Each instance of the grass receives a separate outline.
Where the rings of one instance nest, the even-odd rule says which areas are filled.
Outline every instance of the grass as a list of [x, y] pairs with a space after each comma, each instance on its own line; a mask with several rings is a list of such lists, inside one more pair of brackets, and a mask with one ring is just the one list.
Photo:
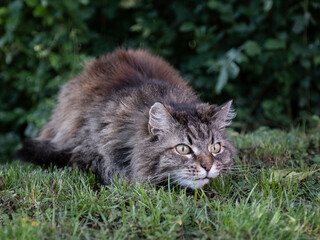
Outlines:
[[300, 129], [286, 132], [261, 128], [255, 132], [245, 135], [230, 133], [238, 149], [238, 153], [235, 159], [236, 163], [233, 174], [215, 179], [203, 190], [189, 191], [179, 188], [142, 185], [132, 186], [123, 182], [108, 186], [99, 185], [92, 174], [66, 169], [46, 169], [26, 163], [14, 162], [0, 165], [0, 239], [203, 239], [320, 239], [320, 129], [306, 133]]

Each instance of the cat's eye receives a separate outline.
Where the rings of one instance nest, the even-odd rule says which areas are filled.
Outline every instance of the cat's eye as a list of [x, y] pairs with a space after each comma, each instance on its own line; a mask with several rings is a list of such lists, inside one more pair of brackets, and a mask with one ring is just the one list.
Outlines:
[[211, 153], [216, 154], [220, 152], [221, 152], [222, 146], [221, 148], [221, 143], [215, 143], [211, 145], [210, 144], [209, 150]]
[[182, 155], [186, 155], [191, 153], [191, 151], [190, 147], [187, 147], [189, 146], [182, 144], [180, 144], [175, 147], [175, 148], [178, 153]]

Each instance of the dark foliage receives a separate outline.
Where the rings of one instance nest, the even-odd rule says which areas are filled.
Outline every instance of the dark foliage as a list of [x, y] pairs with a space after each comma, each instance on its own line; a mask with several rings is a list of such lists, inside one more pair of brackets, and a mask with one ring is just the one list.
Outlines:
[[79, 0], [70, 1], [26, 0], [2, 0], [0, 4], [0, 90], [0, 155], [5, 156], [18, 146], [22, 138], [35, 136], [41, 127], [47, 120], [55, 103], [54, 99], [60, 86], [80, 70], [83, 62], [103, 53], [111, 51], [118, 46], [133, 47], [144, 47], [162, 56], [175, 66], [181, 73], [201, 95], [204, 100], [220, 104], [229, 99], [234, 99], [238, 115], [234, 127], [238, 129], [252, 129], [260, 125], [267, 125], [273, 127], [287, 127], [311, 116], [320, 114], [320, 2], [316, 0], [295, 1], [251, 0], [166, 1], [144, 0], [111, 0], [107, 1]]

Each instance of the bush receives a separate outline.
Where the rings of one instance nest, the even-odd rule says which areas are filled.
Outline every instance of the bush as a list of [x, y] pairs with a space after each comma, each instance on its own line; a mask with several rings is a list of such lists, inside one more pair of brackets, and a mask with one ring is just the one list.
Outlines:
[[175, 66], [198, 92], [205, 101], [220, 103], [229, 99], [234, 99], [238, 114], [234, 126], [238, 129], [253, 129], [260, 125], [267, 125], [273, 127], [289, 127], [293, 121], [299, 121], [313, 115], [320, 115], [320, 49], [320, 30], [319, 25], [320, 3], [315, 0], [296, 1], [290, 0], [275, 1], [271, 0], [255, 1], [244, 0], [172, 1], [130, 0], [91, 1], [87, 0], [61, 1], [33, 0], [2, 0], [0, 10], [0, 55], [1, 61], [0, 128], [0, 154], [4, 156], [16, 148], [23, 138], [36, 136], [41, 126], [46, 122], [55, 103], [54, 99], [60, 86], [80, 70], [83, 62], [103, 53], [111, 51], [117, 46], [144, 47], [162, 56]]

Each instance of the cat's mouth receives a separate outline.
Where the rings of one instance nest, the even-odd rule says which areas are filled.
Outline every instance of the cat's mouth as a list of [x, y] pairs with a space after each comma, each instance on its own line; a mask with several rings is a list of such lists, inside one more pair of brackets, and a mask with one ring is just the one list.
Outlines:
[[219, 174], [219, 172], [217, 171], [213, 171], [215, 172], [210, 172], [206, 173], [206, 176], [200, 177], [193, 179], [197, 181], [198, 180], [203, 180], [208, 179], [208, 180], [216, 178]]
[[198, 178], [194, 179], [195, 181], [208, 179], [209, 180], [211, 179], [208, 177], [204, 177], [202, 178]]
[[209, 183], [210, 179], [206, 176], [207, 177], [198, 178], [200, 177], [191, 179], [189, 178], [180, 179], [179, 184], [179, 185], [187, 187], [193, 189], [200, 188]]
[[194, 181], [203, 180], [208, 180], [216, 178], [219, 174], [220, 173], [216, 171], [211, 173], [209, 172], [207, 173], [205, 177], [199, 177], [193, 180], [196, 180]]
[[204, 178], [199, 178], [194, 180], [192, 184], [193, 185], [189, 187], [193, 188], [200, 188], [207, 184], [208, 184], [210, 179], [206, 177]]

